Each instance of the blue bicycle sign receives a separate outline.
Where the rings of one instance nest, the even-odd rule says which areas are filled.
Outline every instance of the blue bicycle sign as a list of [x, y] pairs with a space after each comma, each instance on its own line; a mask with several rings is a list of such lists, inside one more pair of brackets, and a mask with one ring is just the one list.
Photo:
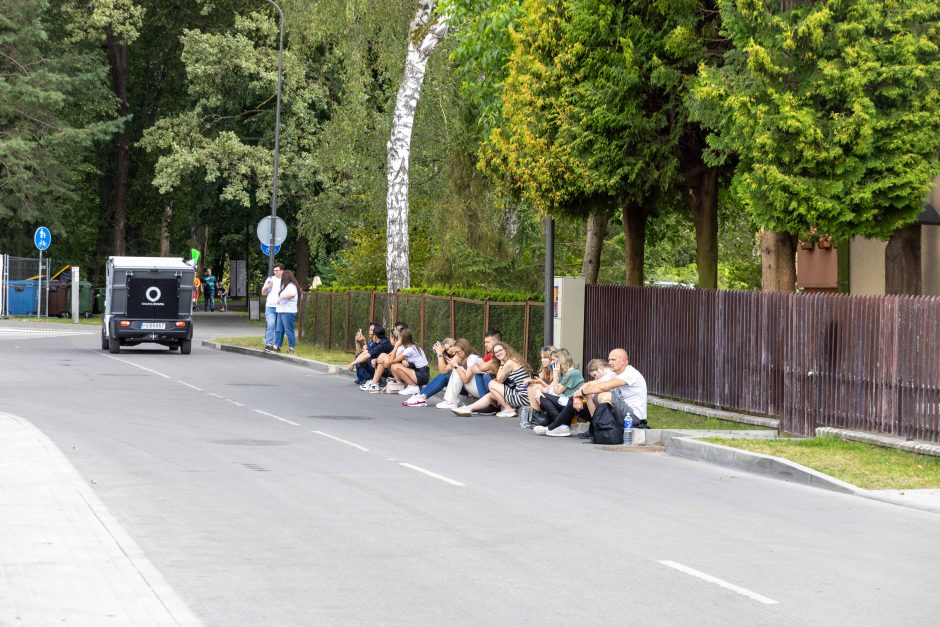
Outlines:
[[36, 229], [34, 236], [34, 242], [37, 249], [41, 251], [48, 249], [51, 244], [51, 233], [47, 227], [41, 226]]

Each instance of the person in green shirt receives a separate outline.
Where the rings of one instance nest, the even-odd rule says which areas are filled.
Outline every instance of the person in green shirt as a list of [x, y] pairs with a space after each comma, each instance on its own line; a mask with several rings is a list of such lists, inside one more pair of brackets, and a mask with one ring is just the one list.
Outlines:
[[542, 425], [549, 422], [560, 413], [563, 407], [568, 404], [568, 399], [585, 383], [583, 375], [567, 349], [559, 348], [552, 355], [550, 366], [552, 373], [551, 382], [542, 395], [539, 401], [539, 410], [533, 413], [532, 422], [536, 425]]

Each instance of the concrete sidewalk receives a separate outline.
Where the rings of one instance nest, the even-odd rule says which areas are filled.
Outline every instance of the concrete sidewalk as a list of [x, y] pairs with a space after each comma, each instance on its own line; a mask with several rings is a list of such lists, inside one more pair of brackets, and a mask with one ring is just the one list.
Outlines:
[[0, 625], [41, 625], [64, 624], [97, 625], [202, 625], [104, 506], [67, 459], [45, 435], [23, 418], [0, 412], [0, 580]]

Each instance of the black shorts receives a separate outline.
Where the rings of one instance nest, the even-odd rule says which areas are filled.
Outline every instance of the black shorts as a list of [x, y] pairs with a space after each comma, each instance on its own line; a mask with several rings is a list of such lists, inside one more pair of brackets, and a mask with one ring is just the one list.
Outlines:
[[421, 387], [425, 386], [429, 381], [429, 369], [428, 365], [423, 367], [414, 369], [417, 381], [417, 385]]

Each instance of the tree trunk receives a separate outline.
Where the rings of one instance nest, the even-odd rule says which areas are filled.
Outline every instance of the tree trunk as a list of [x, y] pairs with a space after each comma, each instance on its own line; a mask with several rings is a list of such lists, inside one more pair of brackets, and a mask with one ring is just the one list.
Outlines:
[[309, 241], [306, 236], [298, 236], [296, 241], [295, 258], [295, 274], [298, 281], [303, 289], [309, 289], [310, 257], [310, 252]]
[[922, 291], [921, 229], [921, 224], [912, 224], [897, 230], [892, 235], [885, 250], [885, 294], [921, 295]]
[[[114, 143], [114, 175], [110, 192], [112, 221], [112, 255], [124, 255], [126, 251], [126, 232], [130, 159], [129, 143], [127, 132], [127, 123], [126, 118], [115, 138]], [[118, 116], [125, 118], [129, 115], [129, 106], [127, 93], [128, 79], [128, 45], [115, 36], [113, 28], [109, 26], [107, 32], [107, 46], [113, 87], [118, 103]]]
[[170, 227], [173, 212], [172, 205], [167, 204], [164, 211], [161, 223], [160, 256], [165, 257], [169, 256], [170, 248]]
[[641, 205], [632, 205], [624, 207], [623, 215], [623, 224], [625, 239], [625, 250], [626, 272], [625, 281], [627, 285], [642, 286], [644, 281], [645, 241], [646, 224], [649, 211]]
[[197, 274], [201, 276], [206, 265], [206, 251], [208, 243], [208, 225], [194, 226], [191, 230], [192, 240], [192, 247], [200, 251], [199, 260], [197, 264]]
[[796, 239], [787, 232], [768, 231], [762, 229], [759, 234], [760, 240], [762, 271], [762, 291], [795, 291], [796, 275], [795, 261], [796, 247]]
[[410, 286], [408, 216], [409, 207], [408, 200], [410, 147], [415, 114], [430, 54], [446, 34], [447, 26], [447, 16], [435, 16], [436, 0], [420, 0], [418, 8], [409, 30], [407, 55], [403, 78], [397, 94], [390, 137], [387, 146], [387, 253], [386, 268], [389, 294]]
[[698, 288], [717, 288], [718, 266], [718, 168], [706, 166], [703, 157], [703, 151], [705, 147], [704, 133], [698, 125], [687, 125], [683, 134], [679, 158], [681, 170], [694, 220], [696, 236], [696, 261], [698, 272]]
[[582, 271], [586, 284], [595, 284], [598, 278], [603, 244], [606, 236], [611, 210], [605, 207], [590, 214], [587, 220], [587, 224]]

